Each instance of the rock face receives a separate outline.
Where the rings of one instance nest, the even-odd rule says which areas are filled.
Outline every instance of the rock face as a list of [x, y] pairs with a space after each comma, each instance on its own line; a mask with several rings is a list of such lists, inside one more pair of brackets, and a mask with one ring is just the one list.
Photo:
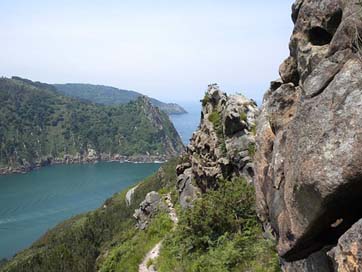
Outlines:
[[146, 228], [149, 222], [149, 221], [156, 213], [161, 207], [162, 204], [161, 197], [157, 192], [151, 191], [153, 192], [150, 192], [146, 195], [145, 200], [140, 203], [140, 208], [136, 210], [133, 216], [137, 221], [136, 227], [142, 230]]
[[210, 188], [217, 188], [217, 179], [227, 178], [231, 178], [235, 176], [242, 176], [251, 182], [254, 174], [252, 160], [255, 148], [255, 136], [256, 118], [258, 114], [258, 110], [254, 101], [248, 99], [241, 95], [234, 95], [228, 96], [219, 90], [221, 89], [215, 84], [209, 86], [202, 103], [201, 122], [199, 128], [193, 135], [187, 150], [184, 162], [177, 167], [177, 174], [178, 176], [177, 185], [180, 195], [180, 202], [183, 207], [189, 206], [196, 197]]
[[[362, 208], [360, 201], [362, 194], [362, 155], [360, 151], [362, 147], [362, 65], [359, 48], [361, 40], [357, 37], [362, 33], [362, 12], [355, 0], [297, 0], [293, 6], [292, 17], [295, 25], [290, 44], [290, 55], [280, 68], [280, 79], [272, 83], [269, 91], [265, 94], [261, 113], [257, 127], [255, 166], [256, 176], [255, 181], [257, 196], [258, 213], [265, 227], [272, 228], [278, 243], [277, 247], [286, 271], [325, 271], [310, 268], [327, 256], [322, 248], [335, 246], [340, 236], [362, 217]], [[336, 250], [336, 258], [341, 262], [339, 257], [343, 250]], [[289, 268], [298, 263], [300, 268]], [[362, 271], [349, 269], [340, 271]]]
[[357, 271], [362, 271], [362, 220], [360, 220], [354, 225], [344, 234], [342, 236], [339, 240], [337, 246], [328, 253], [333, 258], [335, 265], [335, 270], [340, 272]]

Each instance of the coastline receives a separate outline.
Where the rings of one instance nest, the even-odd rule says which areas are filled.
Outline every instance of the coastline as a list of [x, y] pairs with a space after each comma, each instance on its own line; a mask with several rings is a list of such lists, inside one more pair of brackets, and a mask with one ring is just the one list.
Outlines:
[[100, 162], [108, 162], [131, 163], [139, 164], [142, 163], [154, 163], [161, 164], [167, 162], [171, 156], [143, 155], [134, 155], [130, 156], [116, 155], [103, 154], [100, 156], [91, 156], [83, 157], [67, 155], [62, 158], [51, 158], [43, 159], [34, 163], [27, 162], [20, 166], [10, 166], [0, 167], [0, 175], [23, 174], [49, 166], [59, 165], [76, 164], [92, 164]]

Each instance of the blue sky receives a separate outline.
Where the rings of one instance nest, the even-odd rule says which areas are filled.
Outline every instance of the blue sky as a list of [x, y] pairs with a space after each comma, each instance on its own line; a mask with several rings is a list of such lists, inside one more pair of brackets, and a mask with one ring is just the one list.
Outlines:
[[201, 98], [209, 83], [218, 83], [225, 92], [240, 92], [259, 101], [269, 85], [270, 81], [278, 77], [278, 68], [283, 59], [288, 56], [288, 43], [292, 28], [290, 13], [292, 1], [288, 0], [269, 1], [265, 0], [244, 1], [224, 0], [226, 1], [200, 0], [167, 1], [157, 0], [80, 1], [2, 0], [0, 4], [0, 75], [5, 76], [17, 75], [34, 80], [52, 83], [81, 82], [107, 85], [139, 91], [145, 94], [167, 101], [195, 101]]

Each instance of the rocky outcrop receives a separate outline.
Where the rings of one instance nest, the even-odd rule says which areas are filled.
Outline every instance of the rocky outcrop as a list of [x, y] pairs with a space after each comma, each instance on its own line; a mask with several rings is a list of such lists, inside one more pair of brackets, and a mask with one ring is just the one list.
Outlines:
[[[336, 245], [339, 238], [358, 220], [362, 217], [362, 209], [359, 202], [362, 195], [362, 156], [360, 151], [362, 147], [362, 64], [359, 51], [360, 43], [359, 35], [362, 30], [362, 13], [355, 0], [297, 0], [293, 6], [292, 17], [295, 25], [290, 44], [290, 55], [280, 68], [280, 79], [272, 83], [269, 91], [265, 94], [261, 113], [257, 127], [255, 166], [256, 176], [255, 181], [257, 196], [258, 213], [266, 228], [272, 229], [278, 242], [277, 249], [284, 265], [284, 271], [334, 271], [333, 269], [321, 264], [321, 260], [327, 256], [324, 249]], [[342, 261], [343, 250], [336, 251], [338, 267]], [[361, 271], [348, 269], [339, 271]], [[353, 235], [352, 240], [358, 237]], [[315, 270], [310, 267], [319, 267]]]
[[227, 95], [221, 91], [217, 85], [215, 84], [209, 86], [202, 103], [202, 107], [201, 120], [199, 128], [193, 135], [189, 145], [187, 147], [187, 153], [184, 157], [184, 162], [177, 167], [177, 174], [178, 176], [177, 185], [180, 195], [180, 202], [183, 207], [188, 207], [197, 196], [210, 188], [218, 188], [217, 179], [228, 179], [237, 176], [242, 176], [251, 183], [254, 173], [252, 159], [254, 155], [255, 145], [255, 136], [256, 118], [258, 114], [258, 109], [254, 101], [248, 99], [241, 95]]
[[145, 229], [148, 225], [150, 220], [157, 212], [161, 208], [165, 208], [160, 195], [157, 192], [153, 191], [147, 194], [144, 201], [141, 202], [140, 205], [139, 209], [136, 209], [134, 214], [133, 216], [137, 221], [136, 227], [141, 230]]

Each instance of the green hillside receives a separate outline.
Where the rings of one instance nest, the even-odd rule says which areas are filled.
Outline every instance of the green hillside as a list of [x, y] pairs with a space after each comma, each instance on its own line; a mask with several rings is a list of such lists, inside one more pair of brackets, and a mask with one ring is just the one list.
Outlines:
[[166, 114], [151, 105], [148, 99], [143, 97], [124, 105], [108, 106], [100, 105], [63, 96], [56, 92], [54, 86], [19, 78], [0, 78], [0, 101], [1, 105], [0, 118], [0, 167], [32, 167], [36, 164], [45, 164], [55, 160], [84, 160], [98, 158], [110, 158], [116, 155], [128, 156], [141, 155], [150, 155], [168, 157], [173, 156], [182, 150], [182, 143], [175, 129]]
[[[112, 105], [123, 104], [128, 103], [135, 100], [143, 94], [133, 91], [125, 90], [112, 87], [108, 86], [87, 84], [67, 83], [69, 84], [54, 84], [55, 88], [61, 93], [67, 96], [74, 97], [81, 99], [87, 100], [92, 102], [107, 105]], [[151, 103], [155, 106], [159, 108], [168, 114], [182, 114], [186, 112], [182, 107], [174, 103], [165, 103], [160, 101], [153, 98], [150, 98]]]

